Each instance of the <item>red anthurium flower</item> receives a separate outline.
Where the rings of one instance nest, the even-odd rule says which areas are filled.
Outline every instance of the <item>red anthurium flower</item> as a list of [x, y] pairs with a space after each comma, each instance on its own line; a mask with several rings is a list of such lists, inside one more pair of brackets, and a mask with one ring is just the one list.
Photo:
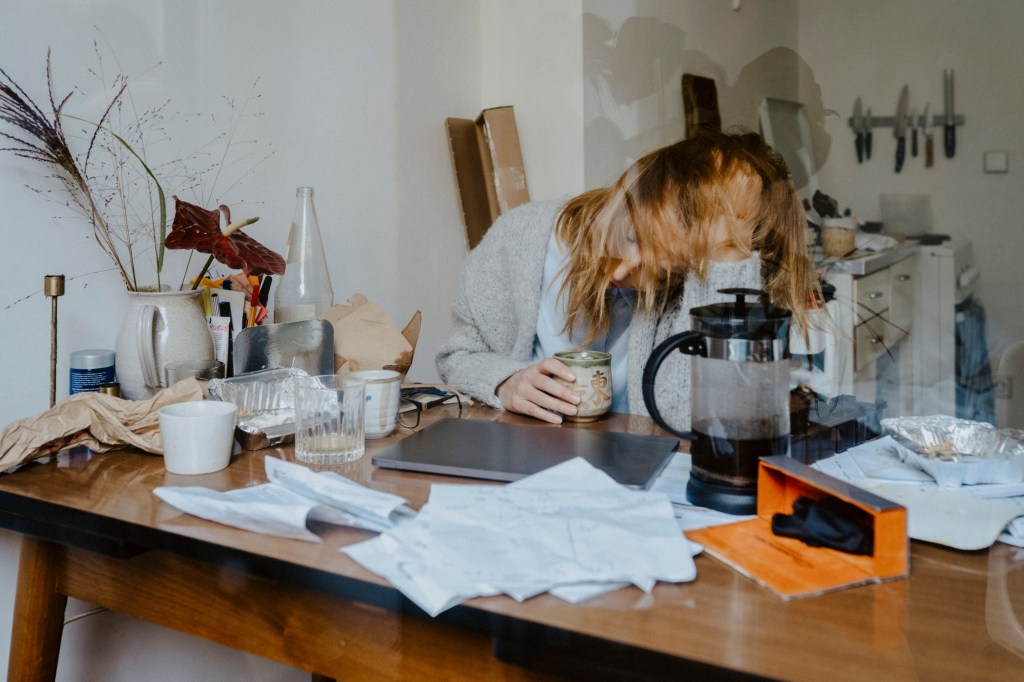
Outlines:
[[[282, 274], [286, 265], [283, 258], [239, 230], [257, 221], [257, 217], [231, 223], [230, 208], [222, 204], [214, 212], [175, 198], [175, 213], [171, 231], [165, 239], [165, 246], [170, 249], [193, 249], [210, 255], [227, 267], [241, 270], [247, 275]], [[221, 229], [222, 217], [225, 228]]]

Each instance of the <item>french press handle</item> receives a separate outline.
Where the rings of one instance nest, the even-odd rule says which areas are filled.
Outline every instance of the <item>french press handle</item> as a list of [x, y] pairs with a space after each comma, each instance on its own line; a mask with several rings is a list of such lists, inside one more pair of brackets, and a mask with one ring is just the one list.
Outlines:
[[707, 357], [707, 348], [702, 334], [695, 331], [688, 331], [671, 336], [661, 343], [654, 349], [645, 366], [642, 381], [642, 394], [645, 405], [652, 418], [662, 428], [682, 439], [693, 441], [697, 439], [696, 435], [688, 431], [678, 431], [665, 421], [657, 408], [655, 396], [655, 378], [661, 365], [671, 352], [678, 349], [680, 353]]

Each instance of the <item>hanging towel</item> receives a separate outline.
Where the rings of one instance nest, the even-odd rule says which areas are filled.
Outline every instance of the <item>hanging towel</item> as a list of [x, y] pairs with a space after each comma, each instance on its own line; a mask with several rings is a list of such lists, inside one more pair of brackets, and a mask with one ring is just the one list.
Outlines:
[[993, 379], [986, 340], [984, 307], [971, 295], [956, 306], [956, 417], [995, 424], [995, 395]]

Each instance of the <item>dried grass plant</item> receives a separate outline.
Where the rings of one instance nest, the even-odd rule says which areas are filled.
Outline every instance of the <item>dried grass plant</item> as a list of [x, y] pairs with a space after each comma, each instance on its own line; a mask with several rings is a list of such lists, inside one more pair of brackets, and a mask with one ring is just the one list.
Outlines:
[[[257, 79], [241, 103], [225, 98], [232, 116], [215, 138], [186, 153], [174, 152], [166, 159], [155, 162], [149, 146], [172, 147], [167, 126], [181, 115], [168, 113], [169, 102], [140, 111], [133, 99], [127, 77], [120, 71], [108, 77], [102, 50], [94, 43], [97, 65], [89, 71], [105, 94], [105, 105], [97, 121], [69, 114], [65, 109], [76, 92], [94, 100], [77, 87], [59, 99], [55, 96], [51, 54], [48, 50], [46, 64], [47, 107], [40, 107], [6, 70], [0, 67], [0, 120], [9, 126], [0, 130], [6, 144], [0, 149], [44, 165], [49, 176], [59, 181], [59, 190], [32, 188], [87, 218], [92, 237], [112, 263], [129, 292], [164, 284], [165, 243], [169, 227], [167, 196], [171, 193], [189, 197], [201, 205], [216, 203], [214, 193], [228, 175], [235, 178], [221, 195], [231, 191], [272, 155], [268, 144], [237, 138], [240, 122], [249, 115], [245, 109], [256, 95]], [[185, 270], [177, 287], [184, 286]], [[217, 125], [216, 115], [209, 118]]]

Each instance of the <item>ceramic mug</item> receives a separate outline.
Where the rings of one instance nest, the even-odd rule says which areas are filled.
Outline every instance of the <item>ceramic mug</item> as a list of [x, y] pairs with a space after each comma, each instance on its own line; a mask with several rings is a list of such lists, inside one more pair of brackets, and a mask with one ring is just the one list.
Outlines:
[[237, 407], [234, 403], [211, 400], [202, 400], [170, 404], [161, 408], [158, 413], [165, 467], [169, 473], [188, 475], [206, 474], [221, 470], [228, 466], [232, 454]]
[[856, 235], [858, 228], [858, 224], [854, 218], [826, 218], [823, 223], [821, 236], [824, 254], [830, 257], [844, 258], [848, 256], [856, 250]]
[[348, 376], [355, 380], [365, 382], [365, 438], [375, 439], [389, 436], [396, 427], [401, 395], [401, 376], [399, 372], [390, 370], [365, 370], [352, 372]]
[[568, 386], [581, 397], [581, 401], [577, 407], [577, 415], [565, 415], [566, 420], [576, 422], [593, 422], [609, 411], [612, 401], [611, 353], [588, 350], [573, 350], [554, 353], [554, 357], [571, 369], [576, 377], [576, 382], [559, 381]]

